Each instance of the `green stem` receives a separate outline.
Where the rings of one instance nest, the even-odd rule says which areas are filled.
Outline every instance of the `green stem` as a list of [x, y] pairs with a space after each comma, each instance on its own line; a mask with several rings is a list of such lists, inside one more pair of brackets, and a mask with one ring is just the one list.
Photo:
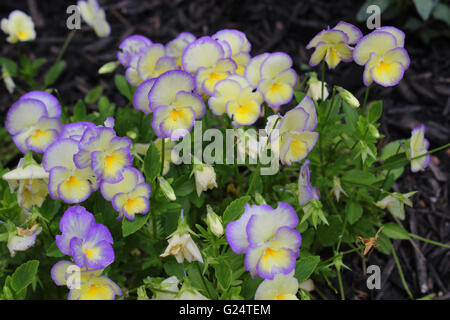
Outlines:
[[332, 110], [335, 97], [335, 94], [336, 90], [334, 86], [333, 88], [332, 97], [329, 109], [328, 109], [326, 117], [323, 123], [324, 128], [327, 123]]
[[211, 300], [212, 298], [212, 296], [210, 292], [209, 293], [209, 289], [205, 281], [200, 268], [199, 263], [196, 263], [197, 268], [200, 274], [202, 281], [203, 284], [208, 295]]
[[337, 269], [337, 274], [339, 287], [341, 298], [341, 300], [345, 300], [345, 294], [344, 292], [342, 279], [340, 269], [341, 268]]
[[361, 246], [350, 250], [339, 253], [339, 254], [332, 257], [319, 263], [318, 267], [321, 266], [326, 265], [330, 262], [334, 260], [337, 256], [341, 256], [357, 251], [365, 248], [365, 246]]
[[439, 246], [450, 249], [450, 245], [443, 243], [428, 239], [412, 233], [409, 233], [409, 237], [410, 236], [417, 239], [422, 241], [425, 242]]
[[165, 153], [165, 140], [163, 137], [162, 142], [162, 144], [161, 151], [162, 149], [161, 153], [162, 151], [161, 158], [161, 169], [160, 173], [162, 177], [164, 170]]
[[56, 65], [62, 58], [67, 48], [75, 34], [77, 30], [78, 29], [73, 29], [68, 35], [57, 57], [53, 65]]
[[369, 94], [370, 86], [367, 86], [366, 88], [365, 95], [362, 108], [363, 112], [364, 115], [366, 112], [366, 107]]
[[404, 276], [400, 263], [400, 262], [396, 253], [394, 247], [392, 247], [392, 251], [395, 262], [403, 285], [408, 295], [411, 300], [414, 300], [414, 297], [409, 289], [405, 279]]
[[322, 60], [321, 69], [321, 101], [325, 100], [324, 99], [324, 84], [325, 68], [325, 59]]

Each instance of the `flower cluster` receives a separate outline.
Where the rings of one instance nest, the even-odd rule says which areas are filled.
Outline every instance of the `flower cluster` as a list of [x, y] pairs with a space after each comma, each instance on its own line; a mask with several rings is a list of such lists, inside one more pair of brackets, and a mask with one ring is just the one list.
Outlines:
[[[102, 271], [114, 261], [114, 252], [112, 247], [113, 239], [107, 227], [101, 224], [96, 224], [94, 216], [83, 207], [79, 206], [72, 206], [65, 212], [60, 221], [60, 230], [62, 234], [56, 236], [56, 243], [61, 252], [72, 257], [75, 263], [63, 260], [55, 264], [51, 271], [52, 278], [57, 285], [66, 285], [70, 290], [68, 300], [102, 300], [113, 299], [117, 295], [121, 295], [121, 290], [115, 283], [105, 276], [101, 275]], [[69, 279], [73, 280], [74, 277], [76, 281], [69, 281]]]
[[299, 221], [297, 214], [293, 208], [288, 204], [283, 202], [279, 202], [278, 207], [274, 209], [268, 205], [246, 205], [245, 210], [241, 217], [237, 220], [229, 223], [226, 228], [226, 238], [232, 250], [239, 254], [245, 253], [245, 269], [251, 273], [252, 277], [258, 275], [263, 278], [272, 280], [278, 273], [288, 274], [294, 269], [301, 242], [301, 234], [295, 229]]

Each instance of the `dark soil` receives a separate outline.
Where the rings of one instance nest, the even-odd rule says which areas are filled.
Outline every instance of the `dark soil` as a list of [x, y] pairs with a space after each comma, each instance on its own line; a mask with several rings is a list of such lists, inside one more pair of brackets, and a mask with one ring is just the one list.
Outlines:
[[[273, 0], [247, 1], [229, 0], [225, 1], [207, 0], [198, 1], [168, 0], [123, 0], [119, 1], [99, 1], [106, 10], [107, 18], [112, 27], [111, 37], [99, 39], [91, 29], [84, 24], [81, 30], [77, 32], [64, 58], [68, 63], [66, 71], [56, 85], [65, 103], [71, 105], [79, 98], [83, 97], [89, 89], [101, 84], [107, 89], [103, 92], [119, 106], [126, 102], [115, 89], [112, 75], [98, 76], [96, 70], [105, 63], [116, 59], [116, 52], [121, 40], [135, 33], [146, 35], [154, 42], [166, 43], [182, 31], [188, 31], [197, 36], [208, 35], [224, 28], [235, 28], [245, 32], [252, 45], [252, 55], [267, 51], [285, 51], [294, 59], [296, 69], [301, 74], [301, 65], [307, 64], [311, 52], [305, 49], [306, 44], [317, 32], [342, 20], [355, 24], [366, 34], [370, 31], [354, 18], [362, 2], [350, 1], [315, 1]], [[384, 104], [381, 132], [385, 136], [384, 143], [401, 138], [408, 138], [412, 128], [421, 123], [425, 123], [432, 149], [449, 142], [450, 133], [450, 51], [448, 38], [437, 37], [427, 45], [413, 33], [407, 33], [406, 47], [411, 58], [411, 66], [398, 86], [390, 88], [372, 86], [369, 100], [382, 99]], [[401, 192], [420, 190], [414, 197], [414, 209], [408, 209], [404, 226], [412, 232], [427, 238], [450, 244], [450, 231], [449, 188], [450, 148], [436, 153], [432, 158], [430, 167], [425, 173], [413, 174], [408, 169], [394, 187]], [[421, 254], [407, 240], [394, 242], [408, 286], [416, 298], [435, 292], [437, 299], [450, 299], [450, 250], [422, 242], [414, 241]], [[20, 9], [32, 15], [37, 27], [37, 40], [22, 46], [26, 52], [37, 57], [46, 57], [48, 61], [44, 68], [54, 61], [69, 31], [65, 25], [67, 7], [76, 1], [2, 0], [0, 4], [0, 18], [5, 17], [12, 9]], [[367, 290], [362, 259], [356, 254], [347, 256], [343, 262], [353, 270], [343, 272], [345, 294], [348, 299], [408, 299], [400, 279], [393, 257], [383, 255], [376, 251], [366, 260], [366, 265], [377, 264], [382, 268], [382, 286], [380, 290]], [[362, 100], [365, 88], [362, 83], [362, 68], [353, 63], [341, 63], [336, 70], [327, 73], [327, 82], [342, 86], [355, 93]], [[0, 116], [2, 124], [6, 111], [19, 96], [11, 97], [6, 91], [4, 85], [0, 83]], [[17, 49], [5, 41], [3, 32], [0, 36], [0, 55], [17, 59]], [[418, 15], [412, 6], [396, 18], [381, 24], [401, 27], [408, 15]], [[317, 284], [329, 299], [338, 299], [337, 295], [325, 285]], [[435, 21], [432, 27], [438, 30], [449, 30], [447, 25]], [[337, 288], [337, 280], [332, 283]]]

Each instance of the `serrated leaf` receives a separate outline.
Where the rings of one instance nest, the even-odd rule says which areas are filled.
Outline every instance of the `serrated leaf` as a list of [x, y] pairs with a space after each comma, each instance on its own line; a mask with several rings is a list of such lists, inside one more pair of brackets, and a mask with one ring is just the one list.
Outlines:
[[382, 232], [383, 234], [392, 239], [410, 239], [409, 233], [403, 228], [397, 224], [393, 223], [385, 223]]
[[224, 223], [225, 225], [234, 220], [238, 219], [242, 214], [244, 212], [245, 206], [250, 200], [252, 198], [249, 196], [244, 196], [242, 197], [237, 199], [230, 203], [225, 210], [223, 216]]
[[151, 213], [150, 212], [144, 215], [136, 215], [134, 221], [131, 221], [126, 218], [123, 219], [122, 226], [122, 231], [123, 237], [126, 237], [136, 232], [140, 229], [145, 225], [149, 218]]
[[54, 84], [64, 70], [66, 66], [66, 61], [62, 60], [53, 65], [47, 72], [44, 77], [44, 83], [45, 87], [48, 87]]
[[305, 257], [300, 257], [297, 262], [296, 264], [295, 271], [295, 276], [299, 282], [300, 283], [304, 282], [305, 281], [309, 278], [316, 268], [320, 261], [320, 256], [309, 256]]
[[351, 224], [353, 224], [360, 219], [361, 215], [362, 217], [363, 210], [362, 206], [357, 202], [351, 200], [347, 202], [346, 209], [346, 215], [347, 221]]
[[30, 260], [17, 268], [13, 274], [11, 280], [11, 287], [15, 292], [19, 292], [30, 285], [37, 273], [39, 265], [39, 260]]

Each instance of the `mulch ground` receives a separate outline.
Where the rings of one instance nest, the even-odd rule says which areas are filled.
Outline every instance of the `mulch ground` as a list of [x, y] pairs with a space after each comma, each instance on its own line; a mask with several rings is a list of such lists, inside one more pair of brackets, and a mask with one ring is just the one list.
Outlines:
[[[109, 61], [115, 60], [118, 46], [124, 38], [134, 33], [143, 34], [155, 42], [165, 43], [183, 31], [188, 31], [197, 36], [208, 35], [224, 28], [235, 28], [245, 32], [252, 45], [252, 55], [268, 51], [284, 51], [292, 56], [297, 72], [308, 62], [311, 52], [305, 49], [306, 44], [317, 32], [342, 20], [355, 24], [366, 34], [367, 28], [355, 19], [360, 4], [355, 5], [355, 1], [326, 1], [263, 0], [257, 1], [219, 0], [186, 1], [180, 0], [123, 0], [119, 1], [99, 1], [106, 10], [107, 18], [112, 27], [111, 37], [99, 39], [91, 29], [84, 24], [81, 30], [77, 32], [64, 58], [68, 63], [66, 71], [56, 85], [65, 103], [70, 104], [85, 95], [88, 90], [102, 83], [105, 89], [104, 93], [119, 106], [125, 104], [125, 99], [116, 92], [112, 75], [98, 77], [97, 71], [100, 66]], [[450, 50], [447, 38], [437, 38], [425, 45], [414, 33], [407, 33], [406, 47], [411, 58], [411, 66], [398, 86], [392, 88], [372, 87], [369, 99], [382, 99], [384, 104], [381, 132], [386, 137], [383, 143], [397, 139], [409, 137], [412, 128], [423, 122], [427, 128], [427, 136], [433, 149], [448, 142], [450, 134]], [[400, 192], [419, 190], [413, 200], [415, 207], [408, 210], [404, 226], [412, 232], [427, 238], [446, 243], [450, 242], [449, 186], [450, 150], [444, 150], [433, 155], [429, 170], [421, 174], [411, 174], [408, 168], [393, 188]], [[437, 299], [450, 299], [450, 250], [414, 240], [417, 250], [407, 241], [395, 241], [395, 246], [409, 287], [415, 297], [421, 297], [429, 293], [437, 293]], [[24, 51], [36, 57], [47, 57], [47, 67], [54, 61], [69, 31], [65, 28], [66, 8], [76, 1], [3, 0], [0, 4], [0, 17], [5, 17], [12, 9], [20, 9], [32, 15], [37, 27], [37, 40], [23, 46]], [[343, 261], [353, 270], [342, 273], [346, 297], [350, 299], [407, 299], [392, 256], [385, 256], [375, 251], [366, 261], [366, 265], [376, 264], [382, 267], [382, 286], [380, 290], [367, 290], [362, 259], [357, 254], [346, 257]], [[336, 70], [327, 73], [327, 82], [339, 85], [357, 94], [361, 102], [365, 89], [362, 83], [362, 68], [353, 63], [341, 64]], [[3, 123], [6, 111], [18, 97], [11, 97], [0, 83], [0, 118]], [[5, 36], [0, 34], [0, 55], [17, 59], [16, 47], [6, 43]], [[404, 12], [401, 19], [393, 20], [388, 24], [400, 27], [408, 15], [416, 14], [413, 7], [408, 12]], [[337, 295], [325, 285], [317, 284], [329, 299], [338, 299]], [[437, 28], [449, 28], [443, 24], [438, 24]], [[12, 168], [16, 159], [6, 165]]]

